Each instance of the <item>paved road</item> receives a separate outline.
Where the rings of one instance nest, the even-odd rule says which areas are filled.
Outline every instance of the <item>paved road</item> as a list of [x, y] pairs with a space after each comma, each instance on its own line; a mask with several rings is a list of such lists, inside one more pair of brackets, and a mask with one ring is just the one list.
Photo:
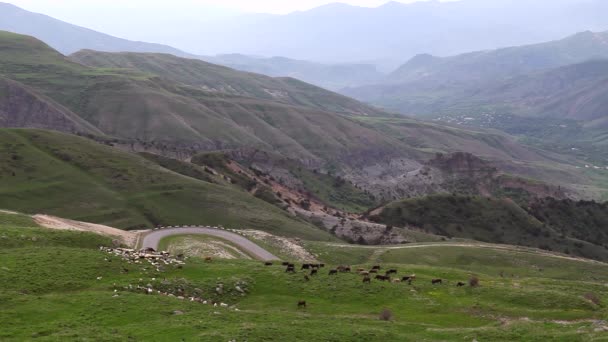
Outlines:
[[180, 235], [206, 235], [218, 237], [229, 241], [258, 259], [265, 261], [274, 260], [280, 259], [253, 242], [242, 236], [234, 233], [223, 230], [206, 227], [188, 227], [186, 228], [172, 228], [156, 230], [147, 233], [142, 236], [142, 248], [150, 248], [158, 249], [159, 242], [166, 237]]

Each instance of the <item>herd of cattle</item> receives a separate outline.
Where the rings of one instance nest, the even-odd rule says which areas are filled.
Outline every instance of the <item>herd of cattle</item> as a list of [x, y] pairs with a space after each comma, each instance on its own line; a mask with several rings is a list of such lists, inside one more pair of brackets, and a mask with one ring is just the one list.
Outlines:
[[[399, 277], [393, 277], [399, 272], [394, 268], [386, 269], [382, 275], [382, 267], [379, 265], [374, 265], [371, 269], [357, 268], [356, 273], [360, 275], [363, 283], [372, 283], [372, 278], [379, 281], [397, 283], [407, 282], [409, 286], [417, 279], [415, 274], [406, 275]], [[325, 267], [325, 264], [321, 263], [304, 263], [299, 270], [305, 272], [304, 277], [304, 281], [310, 281], [311, 277], [316, 275], [319, 273], [320, 269]], [[328, 276], [336, 276], [340, 273], [350, 273], [353, 271], [351, 267], [352, 266], [342, 265], [328, 271]], [[286, 267], [285, 270], [286, 273], [297, 273], [295, 264], [288, 262], [282, 262], [282, 266]], [[444, 284], [444, 280], [440, 278], [431, 279], [431, 285], [440, 285]], [[308, 303], [304, 300], [300, 300], [297, 304], [297, 308], [306, 308]], [[467, 284], [463, 282], [459, 282], [455, 285], [458, 287], [462, 287]], [[265, 266], [272, 266], [273, 262], [266, 262]]]
[[[397, 269], [393, 268], [386, 270], [382, 275], [382, 267], [379, 265], [375, 265], [369, 270], [362, 268], [356, 269], [357, 274], [362, 275], [362, 283], [371, 283], [373, 276], [373, 279], [380, 281], [396, 283], [407, 282], [409, 286], [417, 279], [415, 274], [400, 276], [402, 277], [392, 277], [398, 273]], [[309, 281], [311, 277], [317, 275], [320, 269], [325, 267], [325, 264], [321, 263], [303, 263], [300, 270], [308, 273], [304, 275], [304, 281]], [[334, 276], [340, 273], [348, 273], [352, 272], [351, 266], [342, 265], [328, 271], [328, 276]], [[285, 273], [296, 273], [296, 268], [295, 264], [288, 262], [282, 262], [282, 266], [286, 266]], [[443, 279], [438, 278], [430, 280], [432, 285], [439, 285], [444, 283]], [[455, 286], [460, 287], [467, 285], [463, 282], [458, 282]], [[266, 262], [265, 266], [272, 266], [273, 262]]]

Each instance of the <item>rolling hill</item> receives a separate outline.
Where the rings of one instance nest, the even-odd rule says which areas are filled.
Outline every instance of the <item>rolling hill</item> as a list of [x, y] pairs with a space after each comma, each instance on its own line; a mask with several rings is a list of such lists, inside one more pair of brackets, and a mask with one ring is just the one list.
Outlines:
[[274, 78], [257, 74], [244, 72], [194, 59], [187, 59], [165, 54], [119, 53], [106, 53], [95, 51], [87, 50], [78, 52], [69, 56], [71, 60], [90, 67], [99, 68], [120, 68], [137, 70], [141, 72], [158, 75], [169, 80], [196, 87], [209, 92], [215, 92], [279, 102], [283, 103], [339, 113], [364, 116], [371, 115], [387, 115], [384, 112], [344, 96], [316, 87], [293, 78]]
[[[49, 230], [39, 226], [25, 215], [0, 213], [0, 296], [3, 300], [0, 340], [18, 341], [31, 339], [176, 340], [268, 340], [311, 341], [342, 340], [365, 341], [382, 339], [387, 341], [420, 340], [468, 340], [472, 337], [481, 340], [500, 341], [525, 340], [559, 340], [580, 341], [603, 338], [606, 329], [605, 284], [608, 279], [608, 266], [603, 263], [529, 249], [487, 244], [441, 244], [394, 246], [388, 248], [307, 242], [303, 244], [327, 266], [308, 281], [303, 281], [304, 271], [288, 274], [281, 265], [265, 266], [260, 261], [215, 259], [211, 263], [190, 254], [182, 267], [169, 266], [158, 268], [134, 264], [119, 256], [99, 250], [99, 246], [112, 246], [112, 239], [82, 232]], [[417, 274], [413, 285], [372, 280], [370, 284], [362, 283], [362, 277], [354, 272], [329, 276], [327, 271], [342, 264], [367, 269], [375, 265], [399, 270], [395, 277]], [[455, 286], [459, 282], [468, 282], [473, 276], [479, 280], [478, 286]], [[391, 321], [380, 320], [380, 312], [390, 309]], [[297, 302], [307, 301], [307, 308], [297, 308]], [[432, 285], [430, 280], [440, 278], [443, 284]], [[203, 298], [204, 302], [190, 301], [187, 297]], [[146, 288], [154, 288], [151, 294], [143, 293]], [[220, 281], [225, 291], [216, 291]], [[243, 322], [253, 322], [244, 330]], [[214, 306], [213, 302], [227, 304]]]
[[240, 227], [245, 226], [287, 235], [311, 238], [330, 238], [329, 235], [306, 223], [295, 219], [279, 209], [256, 198], [237, 188], [221, 182], [213, 183], [182, 175], [164, 168], [142, 157], [71, 135], [49, 131], [20, 129], [0, 129], [1, 158], [0, 175], [0, 207], [28, 213], [45, 213], [88, 222], [100, 223], [125, 229], [134, 229], [159, 225], [192, 224], [224, 225], [228, 227]]
[[[241, 72], [199, 61], [158, 54], [107, 53], [81, 52], [81, 61], [99, 66], [91, 67], [72, 61], [34, 38], [3, 32], [0, 36], [0, 47], [6, 52], [0, 56], [0, 75], [33, 90], [38, 94], [75, 114], [116, 143], [132, 150], [179, 155], [183, 160], [201, 151], [236, 149], [244, 148], [272, 151], [308, 167], [335, 171], [364, 189], [372, 191], [378, 196], [393, 199], [396, 182], [412, 181], [416, 189], [421, 182], [403, 175], [425, 167], [424, 163], [434, 157], [435, 153], [470, 152], [493, 160], [510, 173], [532, 178], [546, 177], [548, 170], [551, 177], [547, 181], [565, 183], [584, 191], [587, 196], [597, 197], [596, 181], [574, 169], [577, 161], [525, 147], [507, 135], [496, 132], [455, 129], [437, 124], [392, 116], [348, 98], [293, 79], [277, 79]], [[28, 127], [42, 127], [37, 122], [19, 124]], [[64, 127], [50, 125], [42, 128], [59, 129]], [[408, 191], [409, 184], [403, 184], [401, 192]]]

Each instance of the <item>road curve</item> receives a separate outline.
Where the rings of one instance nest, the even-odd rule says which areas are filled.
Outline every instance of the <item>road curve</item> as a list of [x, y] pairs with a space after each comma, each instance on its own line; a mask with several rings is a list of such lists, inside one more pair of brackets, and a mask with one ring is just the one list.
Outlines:
[[183, 228], [171, 228], [155, 230], [144, 234], [141, 239], [141, 248], [152, 248], [157, 249], [161, 240], [166, 237], [181, 235], [206, 235], [218, 237], [229, 241], [258, 259], [265, 261], [276, 260], [280, 260], [278, 258], [263, 248], [246, 238], [240, 235], [224, 230], [205, 227], [187, 227]]

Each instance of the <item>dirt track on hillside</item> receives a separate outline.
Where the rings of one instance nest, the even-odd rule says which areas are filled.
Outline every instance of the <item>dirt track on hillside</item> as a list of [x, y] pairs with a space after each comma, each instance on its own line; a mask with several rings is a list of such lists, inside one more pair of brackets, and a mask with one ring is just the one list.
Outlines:
[[38, 214], [33, 217], [36, 223], [46, 228], [52, 229], [65, 230], [81, 231], [94, 233], [110, 237], [119, 240], [124, 244], [128, 246], [135, 246], [137, 239], [137, 233], [122, 230], [102, 225], [70, 220], [47, 215]]
[[357, 245], [335, 244], [328, 244], [333, 247], [350, 248], [371, 248], [381, 250], [406, 249], [432, 247], [454, 247], [477, 248], [482, 248], [498, 250], [505, 250], [514, 252], [527, 253], [558, 258], [568, 260], [600, 264], [606, 264], [600, 261], [590, 259], [571, 257], [554, 253], [546, 252], [536, 249], [517, 246], [499, 245], [494, 245], [470, 243], [433, 243], [428, 244], [405, 245], [399, 246], [365, 246]]

